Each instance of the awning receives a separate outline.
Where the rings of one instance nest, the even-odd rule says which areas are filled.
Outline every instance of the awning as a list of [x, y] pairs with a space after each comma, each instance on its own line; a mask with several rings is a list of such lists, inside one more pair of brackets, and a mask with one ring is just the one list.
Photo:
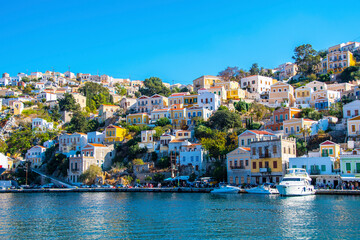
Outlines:
[[341, 180], [344, 181], [355, 181], [360, 182], [360, 178], [358, 177], [341, 177]]

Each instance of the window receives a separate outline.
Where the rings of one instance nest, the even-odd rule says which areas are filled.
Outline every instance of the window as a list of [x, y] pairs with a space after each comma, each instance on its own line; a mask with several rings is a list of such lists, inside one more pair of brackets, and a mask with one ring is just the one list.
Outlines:
[[262, 166], [262, 162], [259, 162], [259, 168], [260, 168], [264, 167]]
[[245, 161], [245, 165], [248, 166], [249, 164], [249, 160], [246, 159]]
[[322, 172], [326, 171], [326, 165], [321, 165], [321, 170]]
[[232, 165], [232, 161], [229, 161], [229, 165], [231, 168]]
[[254, 166], [252, 166], [254, 170], [255, 168], [256, 170], [256, 162], [252, 162], [254, 163], [252, 165]]
[[296, 165], [292, 165], [292, 168], [297, 168], [297, 166]]
[[243, 138], [241, 141], [241, 145], [244, 146], [245, 142], [245, 140]]
[[275, 144], [273, 147], [273, 153], [276, 154], [277, 152], [277, 146]]
[[329, 154], [332, 155], [333, 153], [333, 149], [330, 148], [329, 150]]
[[253, 155], [256, 155], [256, 148], [254, 147], [252, 148], [253, 152]]
[[273, 168], [277, 168], [277, 161], [274, 161], [273, 164]]
[[358, 116], [359, 115], [358, 110], [355, 110], [355, 116]]
[[355, 132], [355, 125], [351, 125], [351, 131], [354, 132]]
[[250, 145], [251, 141], [251, 139], [247, 139], [247, 145]]
[[350, 163], [346, 163], [346, 171], [351, 171], [351, 164]]

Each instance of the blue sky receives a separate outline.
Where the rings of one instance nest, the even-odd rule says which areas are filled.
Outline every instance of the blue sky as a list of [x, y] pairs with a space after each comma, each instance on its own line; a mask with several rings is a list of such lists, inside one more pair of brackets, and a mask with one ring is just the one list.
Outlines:
[[360, 1], [270, 1], [211, 1], [150, 0], [138, 1], [94, 1], [90, 0], [82, 1], [38, 1], [31, 1], [1, 1], [0, 28], [0, 71], [14, 75], [19, 72], [44, 71], [53, 69], [63, 72], [70, 66], [73, 72], [108, 74], [115, 77], [142, 80], [151, 76], [158, 76], [166, 82], [191, 83], [193, 79], [205, 74], [214, 75], [228, 66], [237, 66], [247, 69], [255, 62], [266, 68], [273, 68], [284, 62], [291, 60], [295, 46], [309, 42], [317, 51], [342, 42], [360, 40], [360, 29], [358, 23]]

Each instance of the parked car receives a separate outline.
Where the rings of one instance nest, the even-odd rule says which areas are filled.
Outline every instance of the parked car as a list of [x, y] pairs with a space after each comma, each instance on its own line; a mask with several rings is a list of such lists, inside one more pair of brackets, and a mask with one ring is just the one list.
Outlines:
[[118, 184], [117, 186], [116, 184], [116, 188], [122, 188], [126, 187], [122, 184]]
[[108, 184], [104, 184], [103, 186], [102, 184], [102, 188], [114, 188], [114, 186]]
[[89, 187], [93, 188], [100, 188], [102, 186], [94, 184]]

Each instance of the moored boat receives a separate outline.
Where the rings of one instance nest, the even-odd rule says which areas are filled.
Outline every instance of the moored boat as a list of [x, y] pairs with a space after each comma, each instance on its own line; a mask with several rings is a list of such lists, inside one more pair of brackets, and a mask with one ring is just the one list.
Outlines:
[[289, 168], [291, 169], [287, 169], [287, 173], [282, 180], [277, 187], [278, 190], [280, 195], [285, 196], [295, 196], [310, 195], [315, 194], [315, 190], [313, 185], [311, 185], [311, 179], [307, 173], [305, 169], [297, 168]]
[[253, 188], [247, 189], [246, 192], [252, 194], [279, 194], [278, 190], [275, 188], [271, 188], [271, 185], [269, 184], [264, 184]]
[[240, 189], [240, 188], [228, 185], [224, 185], [214, 189], [211, 192], [211, 193], [216, 194], [235, 194], [239, 193]]

